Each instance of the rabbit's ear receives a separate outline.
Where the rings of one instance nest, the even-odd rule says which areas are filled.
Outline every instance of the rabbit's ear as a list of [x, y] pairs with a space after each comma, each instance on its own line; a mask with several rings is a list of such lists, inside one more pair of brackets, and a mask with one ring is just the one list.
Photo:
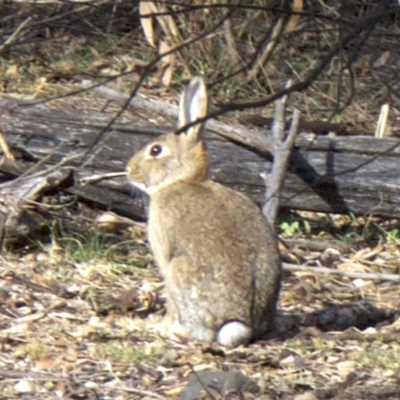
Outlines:
[[[179, 117], [178, 128], [181, 128], [193, 122], [206, 116], [208, 111], [208, 97], [206, 84], [203, 77], [198, 76], [192, 79], [186, 87], [181, 96], [179, 107]], [[184, 133], [181, 135], [185, 135], [188, 140], [196, 142], [201, 140], [201, 134], [204, 123], [198, 124], [191, 127]]]

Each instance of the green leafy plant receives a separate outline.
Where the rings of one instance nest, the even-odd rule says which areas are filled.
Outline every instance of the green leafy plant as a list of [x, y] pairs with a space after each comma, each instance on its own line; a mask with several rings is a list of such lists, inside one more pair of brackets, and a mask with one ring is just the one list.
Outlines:
[[292, 236], [297, 232], [300, 230], [300, 225], [299, 221], [287, 222], [285, 221], [280, 224], [280, 228], [282, 231], [284, 236]]

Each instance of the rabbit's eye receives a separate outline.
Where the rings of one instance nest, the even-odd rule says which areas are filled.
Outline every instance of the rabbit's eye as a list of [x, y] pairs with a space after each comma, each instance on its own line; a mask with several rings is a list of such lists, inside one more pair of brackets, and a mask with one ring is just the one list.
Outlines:
[[162, 147], [160, 145], [156, 144], [157, 145], [153, 145], [150, 150], [150, 154], [152, 157], [156, 157], [160, 155], [162, 151]]

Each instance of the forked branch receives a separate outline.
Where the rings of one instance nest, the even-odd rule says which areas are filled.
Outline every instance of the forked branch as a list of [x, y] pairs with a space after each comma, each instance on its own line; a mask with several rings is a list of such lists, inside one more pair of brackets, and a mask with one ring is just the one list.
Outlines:
[[[266, 187], [265, 202], [263, 208], [263, 212], [272, 229], [274, 227], [279, 209], [279, 196], [286, 174], [296, 134], [298, 129], [300, 114], [298, 110], [293, 111], [290, 128], [288, 134], [285, 133], [285, 113], [287, 96], [284, 97], [277, 101], [272, 125], [273, 151], [274, 162], [270, 173], [264, 173], [261, 175], [264, 180]], [[289, 80], [287, 87], [290, 87], [291, 83]]]

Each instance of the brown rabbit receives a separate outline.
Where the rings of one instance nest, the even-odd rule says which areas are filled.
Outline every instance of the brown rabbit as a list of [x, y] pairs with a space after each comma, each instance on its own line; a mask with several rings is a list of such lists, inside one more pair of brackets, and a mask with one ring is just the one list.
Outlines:
[[[148, 237], [155, 258], [165, 282], [167, 301], [167, 314], [163, 322], [165, 335], [182, 335], [204, 341], [216, 341], [225, 346], [232, 347], [263, 337], [275, 328], [276, 305], [280, 288], [281, 263], [275, 235], [257, 206], [247, 197], [210, 180], [208, 176], [207, 152], [202, 133], [204, 124], [196, 124], [180, 134], [170, 133], [156, 138], [132, 157], [127, 166], [127, 175], [130, 182], [150, 195], [148, 227]], [[180, 98], [179, 129], [206, 116], [208, 108], [207, 88], [202, 77], [195, 77], [189, 84]]]

